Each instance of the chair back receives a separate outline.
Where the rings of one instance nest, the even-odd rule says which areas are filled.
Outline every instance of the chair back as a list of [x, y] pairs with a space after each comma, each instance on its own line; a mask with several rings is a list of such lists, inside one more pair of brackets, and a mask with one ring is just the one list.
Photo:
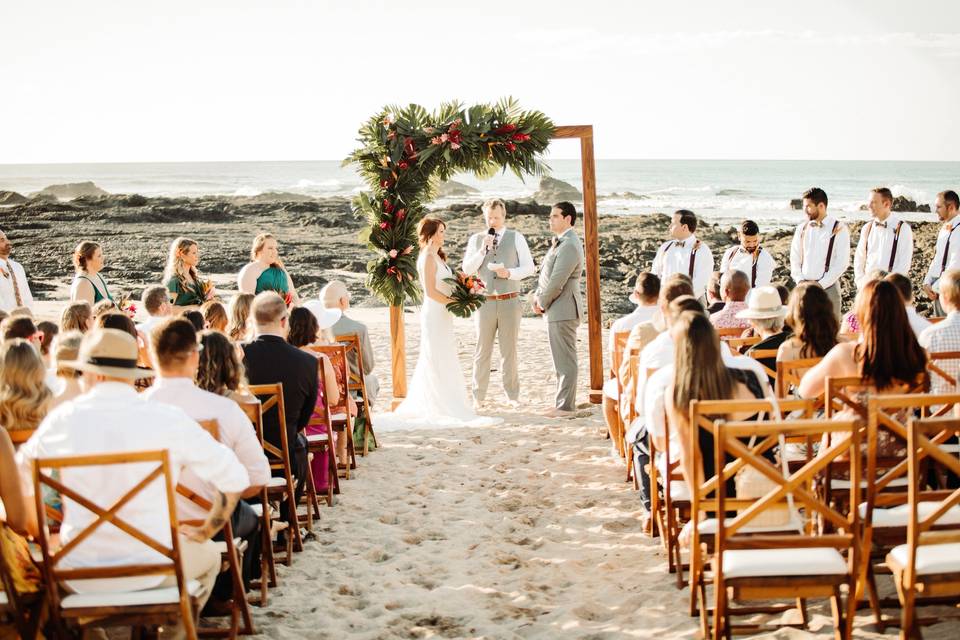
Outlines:
[[621, 415], [626, 415], [626, 423], [628, 430], [638, 415], [636, 407], [637, 398], [640, 386], [638, 378], [639, 374], [639, 370], [640, 354], [634, 353], [629, 356], [628, 363], [629, 376], [632, 383], [630, 397], [625, 399], [622, 393], [620, 399], [621, 404], [624, 400], [628, 403], [625, 413], [621, 407], [620, 411]]
[[747, 352], [747, 355], [758, 362], [769, 377], [775, 379], [777, 375], [776, 369], [774, 369], [764, 364], [763, 360], [775, 359], [778, 353], [778, 349], [755, 349]]
[[[258, 435], [265, 454], [270, 464], [271, 469], [283, 469], [290, 466], [289, 442], [287, 437], [286, 420], [284, 404], [282, 383], [275, 383], [271, 384], [249, 385], [249, 392], [260, 400], [259, 422]], [[266, 438], [263, 429], [262, 416], [272, 410], [277, 411], [279, 428], [278, 430], [279, 446]]]
[[720, 340], [725, 341], [735, 338], [739, 338], [747, 328], [745, 327], [727, 327], [725, 328], [720, 328], [716, 329]]
[[[335, 372], [338, 383], [342, 380], [348, 389], [341, 388], [341, 403], [336, 407], [331, 407], [330, 413], [346, 413], [346, 393], [351, 389], [350, 384], [350, 369], [348, 365], [348, 352], [347, 345], [342, 343], [331, 345], [310, 345], [307, 348], [315, 353], [325, 355], [329, 360]], [[352, 387], [355, 389], [360, 387]], [[342, 407], [343, 411], [339, 411]]]
[[776, 382], [776, 395], [781, 398], [786, 398], [790, 393], [792, 389], [799, 385], [803, 373], [817, 364], [823, 359], [820, 356], [815, 358], [806, 358], [791, 360], [783, 360], [777, 361]]
[[744, 347], [752, 347], [762, 340], [761, 336], [755, 335], [757, 336], [731, 338], [726, 341], [730, 349], [739, 352]]
[[945, 352], [929, 352], [927, 369], [931, 379], [931, 388], [936, 392], [955, 391], [960, 373], [960, 351], [947, 351]]
[[319, 388], [323, 390], [324, 397], [321, 408], [320, 403], [320, 397], [318, 394], [318, 402], [307, 425], [307, 427], [330, 426], [331, 422], [329, 401], [326, 397], [326, 391], [327, 385], [325, 369], [322, 358], [317, 358], [318, 372], [318, 378]]
[[336, 336], [334, 340], [344, 346], [345, 351], [344, 356], [348, 364], [351, 360], [355, 359], [357, 364], [357, 373], [355, 373], [352, 367], [347, 366], [347, 375], [344, 379], [347, 384], [349, 390], [361, 390], [363, 386], [363, 363], [362, 350], [360, 344], [360, 339], [358, 334], [345, 334]]
[[35, 429], [9, 429], [7, 432], [15, 448], [16, 448], [28, 441], [31, 436], [35, 433]]
[[[112, 579], [158, 575], [174, 575], [179, 593], [179, 612], [189, 638], [195, 636], [192, 607], [181, 563], [173, 477], [168, 451], [160, 450], [34, 459], [33, 464], [33, 483], [36, 511], [38, 515], [43, 570], [46, 583], [52, 585], [68, 580]], [[83, 541], [96, 534], [98, 528], [107, 524], [160, 555], [163, 559], [147, 564], [118, 563], [105, 566], [65, 568], [65, 562]], [[107, 470], [122, 465], [136, 465], [140, 468], [146, 467], [144, 477], [107, 507], [99, 506], [104, 497], [84, 495], [60, 480], [71, 470], [98, 468]], [[125, 519], [119, 513], [125, 505], [136, 499], [157, 481], [162, 483], [165, 496], [168, 525], [169, 544], [159, 541]], [[55, 550], [51, 542], [43, 501], [44, 487], [57, 492], [94, 516], [93, 521]], [[54, 616], [60, 616], [60, 589], [52, 588], [47, 590]], [[74, 506], [67, 504], [65, 510]]]
[[613, 335], [613, 351], [611, 354], [611, 377], [617, 377], [619, 371], [623, 360], [623, 354], [631, 331], [615, 332]]

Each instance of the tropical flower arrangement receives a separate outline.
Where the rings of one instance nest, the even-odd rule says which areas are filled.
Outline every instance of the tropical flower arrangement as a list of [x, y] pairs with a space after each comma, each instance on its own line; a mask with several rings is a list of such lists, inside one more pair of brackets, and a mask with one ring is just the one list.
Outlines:
[[541, 175], [548, 169], [541, 159], [556, 128], [551, 120], [540, 111], [523, 111], [512, 98], [495, 103], [466, 107], [456, 102], [444, 104], [433, 114], [417, 104], [405, 107], [387, 106], [364, 124], [359, 133], [360, 146], [343, 163], [355, 165], [369, 188], [354, 200], [354, 212], [368, 221], [369, 227], [361, 231], [361, 237], [376, 254], [368, 263], [367, 287], [389, 305], [400, 306], [407, 300], [419, 302], [422, 296], [418, 282], [416, 264], [418, 251], [416, 228], [425, 213], [425, 204], [435, 196], [437, 186], [459, 172], [470, 172], [482, 178], [509, 169], [522, 179], [526, 175]]
[[455, 316], [468, 319], [486, 300], [484, 283], [477, 276], [470, 276], [459, 270], [454, 277], [447, 278], [443, 280], [453, 286], [450, 295], [453, 301], [447, 304], [446, 308]]
[[204, 301], [214, 300], [216, 296], [215, 286], [211, 278], [206, 280], [201, 280], [200, 285]]
[[122, 294], [115, 303], [119, 311], [125, 314], [132, 319], [136, 319], [137, 310], [137, 306], [131, 302], [129, 296], [126, 294]]

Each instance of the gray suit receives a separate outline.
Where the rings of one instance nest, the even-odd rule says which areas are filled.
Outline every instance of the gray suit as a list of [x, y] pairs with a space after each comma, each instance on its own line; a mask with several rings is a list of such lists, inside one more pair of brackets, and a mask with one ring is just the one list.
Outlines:
[[[352, 334], [358, 335], [363, 363], [363, 376], [368, 395], [368, 403], [372, 406], [378, 395], [379, 389], [379, 380], [373, 372], [375, 364], [372, 346], [366, 325], [343, 315], [330, 329], [335, 336]], [[351, 357], [348, 362], [353, 375], [359, 375], [358, 363], [356, 357]]]
[[544, 259], [535, 296], [536, 301], [545, 312], [551, 353], [558, 379], [558, 388], [556, 396], [556, 408], [569, 411], [574, 411], [578, 371], [576, 340], [577, 328], [583, 316], [584, 306], [580, 291], [580, 282], [584, 264], [584, 256], [582, 244], [575, 230], [571, 228], [558, 237]]

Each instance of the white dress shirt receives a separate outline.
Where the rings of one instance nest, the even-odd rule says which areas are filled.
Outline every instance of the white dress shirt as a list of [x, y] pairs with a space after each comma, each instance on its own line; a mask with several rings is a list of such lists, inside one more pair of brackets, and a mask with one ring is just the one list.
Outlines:
[[916, 336], [918, 336], [933, 324], [926, 318], [920, 316], [913, 305], [907, 305], [906, 310], [909, 323]]
[[[791, 278], [797, 283], [805, 281], [816, 281], [825, 289], [837, 283], [849, 265], [850, 255], [850, 235], [848, 227], [832, 215], [827, 215], [821, 223], [804, 222], [797, 227], [792, 240], [790, 254], [790, 264]], [[827, 267], [826, 260], [829, 246], [835, 223], [837, 231], [830, 262]]]
[[[960, 312], [952, 311], [941, 322], [933, 324], [919, 334], [918, 339], [919, 344], [926, 349], [928, 353], [955, 352], [960, 350]], [[960, 360], [954, 359], [943, 359], [934, 361], [938, 366], [955, 379], [960, 375]], [[931, 393], [955, 393], [955, 388], [949, 385], [941, 376], [934, 374], [931, 378]]]
[[[519, 263], [517, 267], [507, 269], [509, 273], [509, 280], [522, 280], [534, 274], [536, 270], [528, 244], [524, 236], [518, 231], [514, 230], [515, 245], [517, 252]], [[488, 232], [474, 234], [470, 239], [462, 263], [462, 268], [465, 273], [472, 275], [478, 272], [485, 256], [484, 242]], [[496, 233], [494, 242], [499, 243], [502, 239], [505, 227]]]
[[693, 274], [690, 273], [690, 266], [691, 254], [698, 241], [697, 236], [693, 235], [685, 240], [671, 240], [663, 243], [658, 250], [652, 265], [651, 271], [663, 281], [669, 276], [675, 273], [682, 273], [691, 277], [693, 284], [694, 296], [699, 297], [705, 296], [708, 283], [714, 268], [714, 262], [711, 250], [704, 242], [700, 242], [694, 263]]
[[[24, 269], [21, 264], [9, 258], [0, 259], [0, 310], [8, 312], [20, 306], [32, 308], [33, 299]], [[21, 300], [21, 304], [17, 304], [13, 279], [15, 277]]]
[[[939, 280], [943, 271], [948, 270], [960, 269], [960, 232], [958, 228], [960, 224], [960, 215], [942, 225], [937, 237], [935, 253], [924, 279], [924, 284], [932, 287], [935, 291], [939, 292]], [[949, 250], [946, 248], [949, 238]], [[946, 262], [943, 261], [946, 254]]]
[[148, 319], [143, 322], [136, 325], [136, 330], [149, 338], [153, 329], [165, 321], [171, 318], [173, 316], [157, 316], [149, 315], [148, 311]]
[[[57, 408], [46, 417], [32, 436], [18, 451], [17, 459], [25, 496], [33, 498], [32, 460], [39, 458], [164, 450], [168, 450], [173, 484], [177, 484], [182, 468], [186, 467], [224, 493], [240, 493], [250, 485], [247, 472], [230, 450], [216, 441], [192, 419], [175, 407], [146, 401], [131, 385], [103, 381], [87, 393]], [[61, 566], [69, 568], [109, 566], [113, 564], [151, 564], [167, 561], [163, 556], [111, 525], [101, 525], [62, 560]], [[78, 467], [61, 470], [60, 481], [106, 508], [141, 481], [154, 467], [153, 462], [99, 467]], [[119, 516], [165, 546], [171, 546], [170, 526], [163, 482], [158, 478], [118, 511]], [[106, 589], [149, 589], [163, 581], [163, 575], [126, 578], [120, 587], [115, 579], [71, 581], [70, 586], [76, 591], [98, 591]], [[63, 521], [60, 533], [62, 542], [66, 544], [96, 519], [89, 511], [64, 495]]]
[[756, 282], [752, 280], [754, 260], [754, 254], [748, 252], [739, 245], [735, 245], [727, 250], [723, 255], [719, 271], [725, 273], [732, 269], [745, 273], [751, 280], [751, 288], [770, 285], [776, 264], [774, 258], [765, 248], [760, 247], [756, 260]]
[[[862, 227], [854, 258], [854, 277], [858, 289], [862, 287], [868, 274], [878, 269], [889, 272], [895, 272], [909, 276], [913, 250], [913, 236], [911, 226], [895, 214], [890, 214], [883, 223], [873, 219]], [[896, 251], [891, 267], [891, 257], [895, 235], [898, 225], [900, 228]]]
[[615, 345], [615, 334], [620, 333], [629, 332], [640, 323], [653, 320], [659, 308], [656, 303], [652, 305], [637, 305], [634, 311], [614, 321], [610, 329], [609, 336], [609, 351], [612, 355]]
[[[201, 389], [189, 378], [172, 378], [158, 377], [150, 388], [143, 392], [143, 396], [149, 401], [168, 404], [180, 408], [191, 418], [197, 421], [218, 420], [219, 441], [234, 453], [247, 472], [250, 486], [261, 486], [267, 483], [271, 475], [269, 464], [252, 424], [235, 401]], [[185, 469], [179, 482], [210, 502], [215, 498], [215, 488], [209, 483], [202, 481], [191, 469]], [[185, 497], [177, 495], [178, 516], [184, 520], [204, 520], [208, 512]]]

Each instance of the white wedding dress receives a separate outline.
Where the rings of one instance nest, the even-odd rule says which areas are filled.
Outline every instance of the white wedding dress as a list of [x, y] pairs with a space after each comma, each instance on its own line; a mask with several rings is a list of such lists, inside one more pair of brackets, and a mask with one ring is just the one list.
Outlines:
[[[475, 415], [469, 400], [465, 379], [459, 363], [453, 327], [453, 317], [444, 305], [424, 295], [420, 319], [421, 333], [419, 357], [404, 400], [393, 412], [374, 415], [373, 423], [378, 432], [459, 427], [484, 427], [502, 423], [502, 419]], [[425, 260], [435, 260], [437, 264], [436, 286], [441, 293], [448, 295], [453, 287], [442, 280], [454, 276], [449, 267], [434, 255], [421, 252], [417, 262], [421, 286], [425, 292]]]

